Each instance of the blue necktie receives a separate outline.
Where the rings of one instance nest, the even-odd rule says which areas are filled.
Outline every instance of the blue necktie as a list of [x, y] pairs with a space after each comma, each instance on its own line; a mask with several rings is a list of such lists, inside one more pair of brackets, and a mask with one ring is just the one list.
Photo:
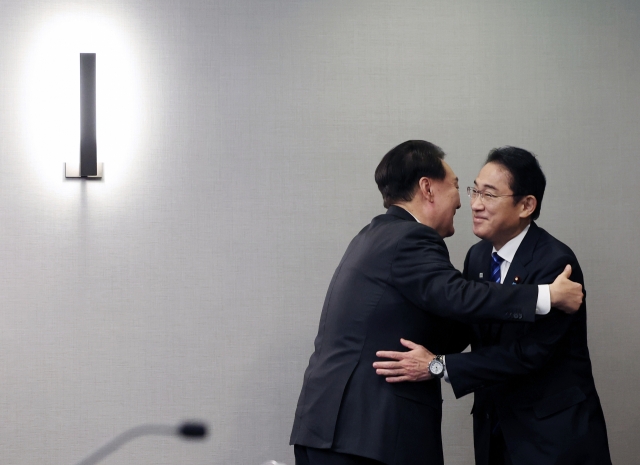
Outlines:
[[504, 259], [499, 256], [497, 252], [492, 253], [491, 276], [491, 282], [501, 283], [501, 279], [500, 266]]

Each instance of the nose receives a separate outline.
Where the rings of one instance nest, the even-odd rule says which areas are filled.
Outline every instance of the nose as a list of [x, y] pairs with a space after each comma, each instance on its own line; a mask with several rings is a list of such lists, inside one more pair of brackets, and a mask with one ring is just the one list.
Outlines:
[[471, 206], [472, 210], [476, 211], [477, 210], [482, 210], [484, 209], [484, 205], [479, 196], [474, 199], [471, 199]]

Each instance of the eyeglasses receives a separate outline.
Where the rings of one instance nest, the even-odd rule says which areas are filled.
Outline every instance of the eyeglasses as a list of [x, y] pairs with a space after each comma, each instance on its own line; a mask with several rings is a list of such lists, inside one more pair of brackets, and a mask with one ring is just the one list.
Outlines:
[[497, 198], [504, 197], [512, 197], [517, 196], [514, 194], [498, 195], [487, 192], [482, 192], [473, 187], [467, 187], [467, 194], [472, 202], [478, 198], [484, 203], [489, 203], [494, 202]]

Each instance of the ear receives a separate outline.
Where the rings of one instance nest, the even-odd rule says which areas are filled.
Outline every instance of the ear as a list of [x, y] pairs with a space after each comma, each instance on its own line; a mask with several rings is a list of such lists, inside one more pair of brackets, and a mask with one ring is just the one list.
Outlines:
[[433, 202], [432, 183], [430, 179], [426, 177], [422, 177], [419, 181], [418, 186], [418, 190], [421, 196], [426, 200], [430, 202]]
[[534, 212], [537, 207], [537, 202], [536, 198], [532, 195], [528, 195], [521, 200], [522, 209], [519, 215], [522, 218], [527, 218], [531, 216]]

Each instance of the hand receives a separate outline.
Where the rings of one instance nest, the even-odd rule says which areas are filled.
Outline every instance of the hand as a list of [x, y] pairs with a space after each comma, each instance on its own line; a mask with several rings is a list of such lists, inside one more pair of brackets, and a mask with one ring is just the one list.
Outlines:
[[385, 376], [387, 382], [392, 383], [408, 381], [416, 382], [432, 379], [432, 375], [429, 371], [429, 363], [436, 357], [432, 353], [422, 346], [401, 338], [400, 343], [411, 350], [407, 352], [381, 351], [376, 352], [377, 357], [391, 359], [395, 361], [384, 361], [374, 362], [373, 365], [378, 375]]
[[569, 314], [575, 313], [581, 306], [584, 298], [582, 285], [569, 280], [572, 270], [570, 265], [567, 265], [564, 270], [554, 281], [549, 287], [551, 302], [551, 306], [559, 309]]

